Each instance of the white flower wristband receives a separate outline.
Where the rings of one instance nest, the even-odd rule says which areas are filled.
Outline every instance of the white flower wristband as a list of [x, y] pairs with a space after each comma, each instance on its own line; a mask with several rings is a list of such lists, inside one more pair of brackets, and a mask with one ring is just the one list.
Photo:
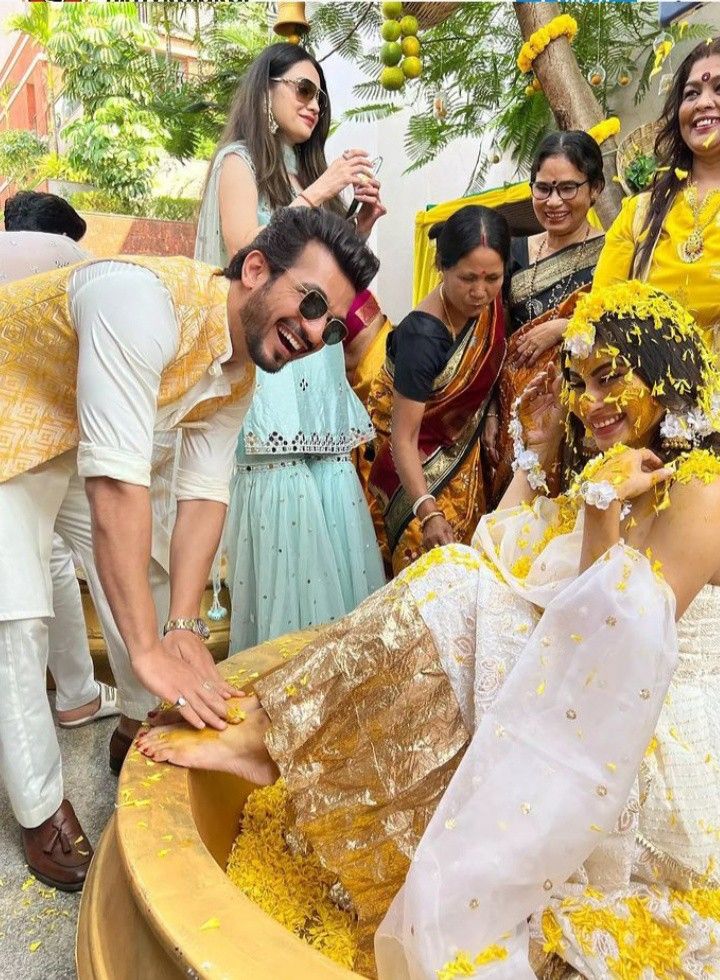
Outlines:
[[[586, 505], [602, 510], [607, 510], [612, 503], [620, 500], [617, 491], [609, 481], [585, 481], [580, 486], [579, 493]], [[624, 501], [621, 507], [620, 516], [622, 520], [630, 514], [632, 504], [628, 501]]]
[[580, 495], [588, 506], [589, 505], [601, 510], [607, 510], [612, 503], [619, 499], [617, 492], [610, 482], [606, 481], [585, 481], [580, 487]]

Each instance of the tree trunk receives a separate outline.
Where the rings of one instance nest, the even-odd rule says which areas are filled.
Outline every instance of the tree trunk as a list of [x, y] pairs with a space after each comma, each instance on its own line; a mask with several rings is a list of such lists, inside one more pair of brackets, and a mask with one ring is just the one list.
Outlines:
[[[534, 61], [533, 69], [547, 98], [559, 129], [563, 130], [576, 129], [587, 130], [604, 119], [605, 115], [590, 86], [581, 72], [568, 39], [563, 36], [551, 42], [548, 46]], [[602, 148], [606, 186], [595, 205], [595, 211], [606, 229], [610, 225], [619, 212], [623, 196], [620, 186], [612, 179], [616, 174], [615, 153], [617, 149], [615, 139], [611, 138], [602, 143]], [[514, 7], [524, 41], [533, 33], [562, 12], [556, 2], [515, 2]]]
[[46, 61], [46, 75], [47, 97], [48, 106], [47, 113], [47, 125], [51, 148], [55, 155], [59, 156], [59, 142], [55, 112], [55, 104], [57, 100], [56, 87], [54, 75], [54, 69], [48, 58]]

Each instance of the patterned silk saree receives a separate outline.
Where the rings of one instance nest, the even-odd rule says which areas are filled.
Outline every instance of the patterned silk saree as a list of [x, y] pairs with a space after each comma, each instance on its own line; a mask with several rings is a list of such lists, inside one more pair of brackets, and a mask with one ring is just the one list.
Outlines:
[[[501, 369], [505, 353], [504, 319], [500, 301], [496, 300], [466, 333], [435, 382], [421, 425], [418, 447], [429, 492], [435, 495], [438, 506], [452, 527], [458, 542], [468, 543], [490, 497], [483, 468], [480, 438], [488, 404]], [[392, 457], [390, 435], [394, 366], [389, 358], [372, 384], [368, 407], [376, 431], [375, 456], [369, 475], [371, 506], [384, 556], [396, 574], [422, 554], [422, 535], [419, 524], [413, 517], [411, 500], [400, 482]]]

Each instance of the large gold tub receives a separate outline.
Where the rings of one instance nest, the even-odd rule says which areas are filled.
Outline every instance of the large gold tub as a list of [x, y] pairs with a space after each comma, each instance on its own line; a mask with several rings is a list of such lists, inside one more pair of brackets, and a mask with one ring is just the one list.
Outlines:
[[[241, 893], [224, 874], [224, 865], [238, 828], [238, 820], [251, 786], [231, 776], [152, 764], [133, 750], [128, 756], [119, 779], [117, 808], [99, 843], [83, 893], [79, 918], [76, 952], [78, 980], [160, 980], [195, 977], [229, 980], [348, 980], [359, 975], [338, 966], [281, 927]], [[241, 653], [219, 666], [226, 675], [260, 673], [307, 642], [309, 631]]]

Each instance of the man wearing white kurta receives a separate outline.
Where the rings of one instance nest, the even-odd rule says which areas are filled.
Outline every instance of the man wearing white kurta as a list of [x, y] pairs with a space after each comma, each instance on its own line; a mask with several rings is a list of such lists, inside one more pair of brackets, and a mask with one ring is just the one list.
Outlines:
[[[196, 726], [224, 727], [224, 698], [230, 694], [203, 643], [199, 604], [223, 523], [236, 438], [253, 389], [253, 361], [270, 371], [321, 347], [332, 317], [343, 317], [355, 293], [369, 285], [378, 262], [338, 218], [305, 208], [285, 209], [230, 265], [221, 279], [208, 267], [187, 259], [144, 259], [93, 262], [0, 288], [0, 766], [23, 837], [29, 868], [42, 879], [67, 890], [82, 887], [91, 851], [69, 802], [63, 800], [60, 756], [44, 687], [47, 646], [46, 617], [53, 615], [49, 562], [54, 528], [82, 555], [92, 547], [98, 573], [137, 678], [155, 695], [174, 702], [185, 719]], [[182, 430], [176, 484], [178, 511], [171, 546], [171, 618], [160, 638], [148, 579], [151, 545], [150, 487], [153, 431]], [[324, 299], [324, 312], [307, 320], [309, 294]], [[92, 516], [92, 542], [86, 537], [83, 493], [87, 492]]]

